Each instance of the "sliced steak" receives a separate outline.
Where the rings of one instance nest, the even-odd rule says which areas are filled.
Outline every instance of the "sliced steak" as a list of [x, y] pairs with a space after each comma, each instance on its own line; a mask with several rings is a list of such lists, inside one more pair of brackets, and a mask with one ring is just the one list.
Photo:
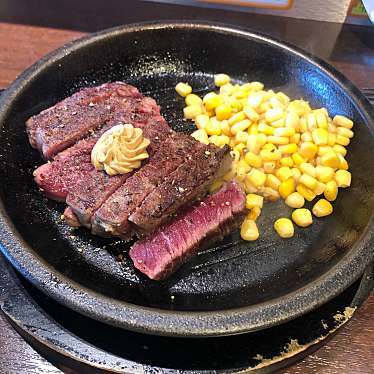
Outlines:
[[210, 184], [216, 179], [228, 172], [231, 166], [231, 158], [228, 145], [220, 149], [214, 145], [206, 145], [199, 143], [199, 145], [189, 159], [167, 176], [163, 182], [149, 194], [138, 208], [131, 215], [129, 219], [135, 226], [135, 230], [139, 233], [146, 233], [151, 232], [161, 224], [166, 221], [182, 206], [194, 201], [206, 193]]
[[135, 87], [120, 82], [107, 83], [97, 87], [83, 89], [75, 94], [65, 99], [53, 106], [30, 118], [26, 123], [26, 128], [31, 146], [41, 151], [45, 158], [48, 159], [75, 143], [76, 141], [85, 137], [93, 130], [99, 128], [113, 117], [113, 113], [125, 103], [129, 98], [134, 99], [143, 97]]
[[103, 235], [101, 236], [113, 235], [128, 239], [131, 235], [131, 227], [128, 218], [143, 201], [149, 195], [175, 170], [182, 164], [194, 155], [201, 148], [199, 143], [189, 136], [184, 134], [175, 133], [170, 136], [160, 145], [156, 154], [149, 160], [148, 164], [138, 171], [125, 182], [96, 212], [93, 218], [92, 230], [94, 234]]
[[[137, 99], [129, 99], [123, 102], [121, 110], [115, 113], [113, 118], [99, 130], [95, 131], [86, 139], [81, 140], [69, 148], [55, 156], [53, 161], [41, 166], [34, 171], [35, 181], [48, 197], [60, 201], [64, 201], [69, 191], [73, 191], [80, 182], [84, 183], [86, 177], [90, 172], [95, 174], [95, 170], [91, 162], [91, 151], [100, 136], [114, 125], [120, 123], [132, 123], [136, 126], [142, 128], [151, 124], [152, 128], [148, 130], [154, 140], [149, 148], [151, 153], [155, 153], [154, 149], [158, 144], [157, 138], [158, 132], [162, 134], [170, 130], [164, 119], [159, 114], [159, 107], [153, 99], [145, 97]], [[159, 139], [164, 139], [161, 135]]]
[[[67, 204], [71, 207], [80, 222], [86, 227], [91, 228], [91, 218], [93, 214], [131, 175], [131, 173], [122, 175], [110, 176], [103, 171], [98, 171], [93, 166], [91, 170], [84, 175], [84, 179], [70, 189], [66, 199]], [[144, 161], [149, 162], [165, 140], [173, 132], [169, 127], [163, 117], [158, 116], [148, 118], [145, 122], [132, 121], [133, 125], [142, 129], [145, 137], [151, 140], [151, 144], [147, 149], [150, 158]]]
[[170, 222], [159, 228], [149, 236], [136, 242], [130, 250], [129, 254], [135, 267], [151, 279], [158, 280], [166, 278], [199, 249], [221, 239], [241, 224], [247, 212], [245, 205], [245, 194], [241, 187], [235, 182], [228, 182], [218, 192], [180, 214]]

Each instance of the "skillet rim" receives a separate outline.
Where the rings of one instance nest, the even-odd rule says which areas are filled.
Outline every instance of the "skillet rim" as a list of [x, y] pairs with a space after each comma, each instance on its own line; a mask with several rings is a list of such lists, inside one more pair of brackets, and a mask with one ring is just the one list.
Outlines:
[[[186, 311], [171, 311], [131, 304], [124, 301], [119, 301], [94, 291], [75, 282], [57, 271], [45, 261], [23, 240], [22, 236], [18, 233], [0, 201], [0, 249], [16, 269], [40, 290], [57, 301], [80, 313], [97, 320], [119, 327], [143, 333], [179, 337], [208, 337], [230, 335], [259, 330], [282, 323], [306, 313], [330, 300], [341, 292], [357, 279], [374, 256], [374, 252], [371, 247], [373, 234], [373, 212], [364, 231], [348, 252], [338, 263], [312, 282], [286, 295], [258, 304], [228, 310], [196, 312]], [[324, 61], [297, 47], [261, 33], [235, 26], [203, 21], [190, 22], [182, 21], [157, 21], [132, 24], [104, 30], [70, 42], [43, 57], [21, 74], [0, 96], [0, 124], [12, 108], [12, 102], [33, 80], [41, 72], [67, 55], [96, 42], [122, 34], [140, 32], [146, 30], [161, 29], [166, 30], [170, 29], [203, 30], [263, 41], [298, 56], [316, 67], [343, 89], [356, 105], [357, 109], [366, 120], [366, 125], [374, 136], [374, 108], [358, 89], [341, 73]], [[320, 289], [324, 290], [321, 297]]]

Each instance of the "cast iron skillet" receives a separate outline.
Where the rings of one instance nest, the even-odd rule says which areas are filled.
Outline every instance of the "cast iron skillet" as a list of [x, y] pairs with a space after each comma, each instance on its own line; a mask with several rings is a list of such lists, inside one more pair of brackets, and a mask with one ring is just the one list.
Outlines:
[[[174, 336], [215, 336], [241, 333], [266, 328], [294, 318], [326, 302], [349, 286], [361, 273], [372, 257], [372, 215], [374, 203], [374, 166], [371, 161], [374, 145], [372, 124], [374, 113], [369, 103], [347, 79], [327, 64], [291, 46], [248, 31], [209, 24], [174, 23], [166, 24], [155, 23], [127, 26], [94, 34], [65, 46], [42, 59], [21, 75], [6, 91], [1, 98], [0, 126], [0, 165], [1, 195], [0, 236], [4, 254], [23, 275], [44, 292], [63, 304], [93, 318], [116, 326], [147, 333]], [[176, 97], [173, 86], [180, 81], [189, 81], [196, 90], [203, 92], [213, 88], [213, 73], [226, 72], [240, 82], [256, 80], [264, 82], [266, 87], [284, 91], [294, 98], [304, 97], [314, 107], [326, 107], [331, 114], [343, 114], [354, 119], [356, 126], [348, 157], [353, 175], [352, 188], [340, 192], [334, 206], [335, 214], [325, 219], [319, 219], [308, 229], [297, 229], [293, 239], [282, 240], [274, 232], [272, 226], [275, 219], [291, 212], [281, 203], [267, 204], [259, 221], [261, 239], [255, 242], [243, 242], [235, 232], [217, 246], [201, 253], [185, 265], [166, 282], [152, 282], [134, 269], [127, 255], [128, 247], [117, 240], [105, 240], [94, 237], [84, 230], [70, 230], [60, 218], [64, 205], [45, 199], [33, 182], [32, 170], [43, 162], [39, 154], [30, 147], [26, 137], [24, 123], [28, 117], [48, 107], [82, 87], [118, 80], [125, 80], [157, 99], [168, 122], [177, 130], [190, 131], [192, 127], [181, 119], [183, 100]], [[124, 261], [118, 262], [114, 255], [124, 250]]]

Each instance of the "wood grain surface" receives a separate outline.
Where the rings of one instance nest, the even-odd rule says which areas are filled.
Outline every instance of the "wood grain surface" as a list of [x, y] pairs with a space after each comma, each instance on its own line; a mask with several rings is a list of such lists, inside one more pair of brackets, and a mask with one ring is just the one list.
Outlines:
[[[285, 373], [307, 374], [312, 373], [341, 374], [365, 374], [374, 373], [374, 293], [357, 312], [352, 320], [335, 335], [328, 343], [296, 365], [283, 371]], [[305, 35], [305, 30], [301, 28], [292, 30], [291, 25], [286, 23], [282, 29], [274, 30], [274, 25], [269, 25], [267, 32], [273, 33], [305, 48], [318, 55], [322, 56], [348, 76], [358, 86], [374, 87], [374, 67], [373, 30], [358, 28], [349, 29], [339, 26], [335, 35], [327, 37], [328, 43], [318, 48], [318, 42], [312, 34]], [[85, 34], [80, 32], [5, 23], [0, 23], [0, 88], [5, 88], [16, 78], [18, 74], [48, 52], [71, 40]], [[18, 335], [0, 312], [0, 374], [53, 374], [61, 372], [38, 354]], [[316, 30], [317, 38], [323, 34]], [[310, 41], [305, 44], [306, 39]]]

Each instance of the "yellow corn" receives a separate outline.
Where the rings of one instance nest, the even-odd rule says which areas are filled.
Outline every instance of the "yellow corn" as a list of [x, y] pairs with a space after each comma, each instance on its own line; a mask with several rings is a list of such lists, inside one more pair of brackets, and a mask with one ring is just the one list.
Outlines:
[[234, 136], [237, 132], [241, 131], [245, 131], [251, 124], [251, 122], [247, 119], [244, 120], [239, 122], [238, 122], [232, 125], [231, 130], [231, 132]]
[[209, 116], [205, 114], [200, 114], [195, 117], [195, 124], [198, 129], [204, 129], [208, 123], [209, 121]]
[[262, 148], [264, 150], [273, 151], [277, 149], [277, 148], [274, 144], [270, 143], [267, 143], [263, 145]]
[[209, 193], [211, 193], [211, 194], [217, 191], [222, 186], [224, 182], [220, 180], [217, 180], [215, 181], [210, 185], [209, 189]]
[[350, 141], [350, 139], [346, 137], [341, 135], [337, 135], [336, 138], [336, 143], [340, 145], [345, 146], [349, 145]]
[[228, 145], [230, 141], [230, 139], [228, 136], [224, 135], [214, 135], [209, 138], [209, 142], [214, 144], [219, 147], [223, 147], [224, 145]]
[[328, 182], [327, 181], [324, 193], [325, 198], [330, 201], [335, 201], [337, 197], [338, 193], [338, 186], [335, 180], [332, 180]]
[[317, 128], [312, 131], [312, 136], [313, 140], [316, 145], [327, 145], [328, 141], [328, 133], [326, 129], [322, 128]]
[[210, 119], [205, 128], [206, 131], [208, 135], [221, 135], [222, 132], [221, 127], [219, 122], [214, 120]]
[[296, 131], [299, 127], [299, 117], [297, 113], [295, 112], [288, 112], [286, 115], [285, 122], [285, 126], [288, 128], [294, 128]]
[[336, 139], [336, 135], [333, 133], [328, 133], [328, 142], [327, 144], [332, 147], [333, 146], [335, 145]]
[[317, 187], [317, 180], [313, 177], [307, 174], [302, 174], [300, 178], [299, 179], [299, 183], [300, 183], [304, 185], [310, 189], [313, 190]]
[[313, 138], [311, 132], [308, 131], [301, 134], [301, 140], [304, 142], [312, 142], [313, 140]]
[[196, 104], [198, 105], [202, 105], [202, 100], [198, 95], [194, 94], [188, 94], [185, 98], [185, 102], [187, 106]]
[[203, 129], [199, 129], [195, 131], [190, 135], [198, 141], [204, 144], [208, 144], [209, 143], [208, 138], [208, 136], [205, 130]]
[[275, 128], [281, 128], [285, 127], [285, 119], [283, 118], [281, 118], [271, 123], [271, 126]]
[[285, 238], [290, 238], [294, 236], [294, 228], [293, 224], [291, 220], [287, 218], [279, 218], [279, 219], [275, 221], [274, 226], [275, 231], [277, 232], [280, 237]]
[[292, 158], [295, 164], [295, 165], [299, 165], [307, 161], [306, 160], [299, 152], [295, 152], [297, 153], [292, 154]]
[[224, 120], [230, 118], [231, 112], [231, 107], [227, 105], [223, 104], [221, 104], [215, 108], [216, 118], [221, 121], [222, 120]]
[[289, 143], [289, 139], [288, 137], [272, 136], [268, 136], [267, 141], [273, 144], [282, 145], [284, 145]]
[[242, 111], [235, 114], [228, 119], [228, 124], [231, 126], [238, 122], [242, 121], [246, 119], [244, 112], [243, 113]]
[[316, 170], [314, 166], [310, 163], [303, 163], [299, 165], [300, 172], [301, 171], [306, 174], [310, 175], [312, 177], [316, 177]]
[[324, 199], [321, 199], [316, 202], [312, 209], [313, 214], [317, 217], [324, 217], [331, 214], [333, 212], [333, 208], [330, 202]]
[[236, 144], [242, 143], [246, 144], [248, 139], [248, 133], [243, 131], [239, 131], [235, 136], [234, 140]]
[[319, 165], [317, 166], [316, 167], [316, 176], [319, 181], [326, 183], [333, 179], [334, 175], [334, 170], [330, 167]]
[[210, 92], [203, 97], [203, 102], [207, 110], [212, 110], [214, 109], [222, 103], [222, 97], [213, 92]]
[[249, 135], [248, 138], [247, 143], [247, 147], [248, 151], [259, 155], [262, 145], [259, 138], [258, 139], [258, 135]]
[[241, 143], [238, 144], [233, 147], [233, 149], [238, 151], [239, 153], [243, 153], [244, 149], [246, 148], [245, 144]]
[[300, 133], [295, 133], [295, 135], [291, 136], [290, 139], [290, 143], [292, 143], [299, 144], [301, 137]]
[[216, 86], [221, 87], [229, 83], [231, 79], [229, 75], [225, 74], [218, 74], [214, 76], [214, 82]]
[[223, 120], [222, 122], [221, 120], [221, 130], [223, 134], [230, 137], [231, 136], [232, 136], [231, 132], [231, 128], [230, 125], [229, 125], [227, 120]]
[[290, 100], [290, 99], [287, 95], [282, 92], [278, 92], [276, 95], [276, 96], [283, 104], [287, 104]]
[[269, 174], [274, 172], [276, 167], [276, 163], [272, 161], [267, 161], [269, 162], [264, 162], [263, 167], [265, 173]]
[[276, 176], [272, 174], [268, 174], [266, 179], [265, 186], [268, 187], [269, 187], [277, 191], [278, 191], [279, 187], [281, 183], [281, 182]]
[[193, 119], [197, 116], [201, 114], [202, 114], [202, 109], [201, 105], [197, 104], [193, 104], [193, 105], [186, 106], [183, 110], [184, 114], [184, 117], [187, 119]]
[[261, 104], [264, 98], [264, 95], [265, 93], [261, 91], [260, 91], [249, 95], [247, 101], [248, 105], [255, 109], [257, 109]]
[[250, 83], [251, 87], [252, 90], [255, 91], [259, 91], [263, 90], [264, 86], [264, 84], [260, 82], [258, 82], [254, 81]]
[[262, 122], [258, 124], [258, 131], [267, 135], [272, 135], [274, 132], [274, 128], [272, 126], [268, 125], [265, 123]]
[[231, 83], [227, 83], [221, 86], [220, 87], [220, 94], [227, 95], [231, 95], [233, 92], [234, 87]]
[[328, 125], [326, 115], [323, 111], [319, 111], [315, 114], [316, 118], [317, 125], [319, 128], [326, 129], [327, 129]]
[[180, 82], [180, 83], [177, 84], [175, 88], [176, 91], [180, 96], [185, 97], [192, 92], [192, 88], [189, 84]]
[[273, 202], [279, 199], [280, 196], [277, 190], [272, 189], [274, 188], [268, 187], [261, 187], [259, 190], [266, 200], [269, 201]]
[[258, 127], [256, 123], [253, 123], [247, 130], [248, 134], [251, 135], [257, 135], [258, 133]]
[[238, 162], [240, 158], [241, 154], [240, 153], [237, 149], [233, 149], [230, 153], [231, 156], [234, 161], [234, 162]]
[[287, 197], [288, 196], [295, 191], [295, 182], [293, 178], [293, 176], [285, 181], [283, 181], [280, 185], [278, 190], [280, 195], [283, 199], [286, 199]]
[[291, 169], [288, 167], [282, 167], [278, 169], [276, 173], [276, 176], [283, 182], [294, 176], [293, 175]]
[[235, 176], [235, 172], [232, 168], [229, 172], [224, 175], [222, 179], [225, 181], [229, 181], [233, 179]]
[[347, 149], [341, 145], [337, 144], [336, 143], [333, 147], [333, 149], [336, 153], [340, 153], [343, 157], [345, 157], [347, 153]]
[[315, 115], [313, 113], [309, 113], [306, 117], [307, 121], [307, 125], [310, 132], [311, 131], [317, 128], [317, 124]]
[[327, 166], [335, 169], [339, 167], [340, 163], [339, 159], [335, 152], [333, 151], [329, 151], [321, 156], [321, 163], [323, 166]]
[[259, 114], [251, 107], [247, 105], [243, 109], [243, 111], [247, 118], [252, 121], [258, 121], [259, 119]]
[[281, 153], [277, 150], [271, 151], [266, 149], [262, 149], [260, 152], [260, 155], [263, 160], [263, 161], [267, 162], [272, 161], [276, 161], [280, 159], [281, 157]]
[[297, 168], [292, 168], [291, 170], [293, 177], [295, 181], [295, 183], [297, 183], [301, 175], [301, 173], [299, 169]]
[[296, 186], [296, 191], [300, 193], [306, 200], [311, 201], [316, 197], [316, 194], [310, 189], [304, 185], [302, 184], [298, 184], [297, 188]]
[[262, 166], [262, 160], [260, 156], [252, 152], [247, 152], [244, 157], [244, 159], [247, 163], [249, 165], [252, 167], [261, 168]]
[[327, 153], [333, 151], [332, 147], [325, 145], [321, 146], [319, 148], [318, 152], [318, 156], [322, 156]]
[[306, 159], [311, 159], [315, 156], [318, 151], [318, 148], [314, 143], [310, 142], [302, 142], [299, 149], [299, 154]]
[[247, 174], [246, 178], [250, 183], [256, 187], [258, 187], [263, 186], [266, 180], [266, 174], [256, 169], [253, 169]]
[[319, 195], [323, 194], [325, 192], [326, 186], [324, 183], [318, 181], [317, 184], [317, 185], [313, 190], [314, 194], [318, 196]]
[[349, 171], [345, 170], [337, 170], [335, 174], [335, 179], [337, 183], [338, 187], [343, 188], [349, 187], [351, 184], [351, 174]]
[[259, 232], [255, 221], [250, 219], [246, 218], [242, 224], [240, 234], [241, 232], [241, 238], [244, 240], [248, 241], [252, 241], [257, 240], [259, 236]]
[[281, 108], [270, 108], [272, 109], [268, 109], [265, 114], [265, 120], [270, 123], [271, 123], [280, 119], [281, 119], [284, 113], [283, 109]]
[[308, 131], [307, 123], [306, 118], [302, 117], [299, 120], [299, 129], [300, 133], [304, 133]]
[[335, 126], [342, 127], [349, 129], [351, 129], [353, 126], [353, 121], [344, 116], [340, 115], [336, 115], [333, 119], [333, 123]]
[[287, 197], [285, 200], [286, 205], [290, 206], [292, 208], [299, 208], [303, 207], [305, 203], [305, 199], [304, 198], [301, 194], [297, 192], [294, 192], [287, 196]]
[[289, 168], [293, 167], [293, 161], [291, 157], [282, 157], [280, 160], [280, 165], [282, 166], [291, 167]]
[[264, 200], [263, 196], [262, 196], [255, 194], [247, 194], [246, 197], [246, 207], [247, 209], [251, 209], [255, 207], [259, 207], [261, 209], [263, 206], [263, 200]]
[[340, 135], [347, 138], [353, 138], [354, 134], [352, 130], [342, 127], [338, 127], [337, 130], [337, 135]]
[[294, 135], [295, 133], [295, 129], [290, 127], [281, 127], [279, 128], [275, 128], [274, 132], [274, 136], [285, 137], [290, 137]]
[[256, 221], [259, 216], [260, 216], [261, 212], [261, 208], [257, 207], [253, 207], [249, 212], [247, 215], [247, 219], [249, 219], [255, 221]]
[[337, 155], [339, 159], [340, 163], [338, 168], [342, 170], [348, 170], [349, 166], [348, 163], [344, 157], [339, 153], [337, 153]]
[[293, 211], [292, 216], [292, 220], [299, 226], [304, 228], [310, 226], [313, 222], [312, 216], [310, 210], [309, 210], [305, 208], [301, 208]]

